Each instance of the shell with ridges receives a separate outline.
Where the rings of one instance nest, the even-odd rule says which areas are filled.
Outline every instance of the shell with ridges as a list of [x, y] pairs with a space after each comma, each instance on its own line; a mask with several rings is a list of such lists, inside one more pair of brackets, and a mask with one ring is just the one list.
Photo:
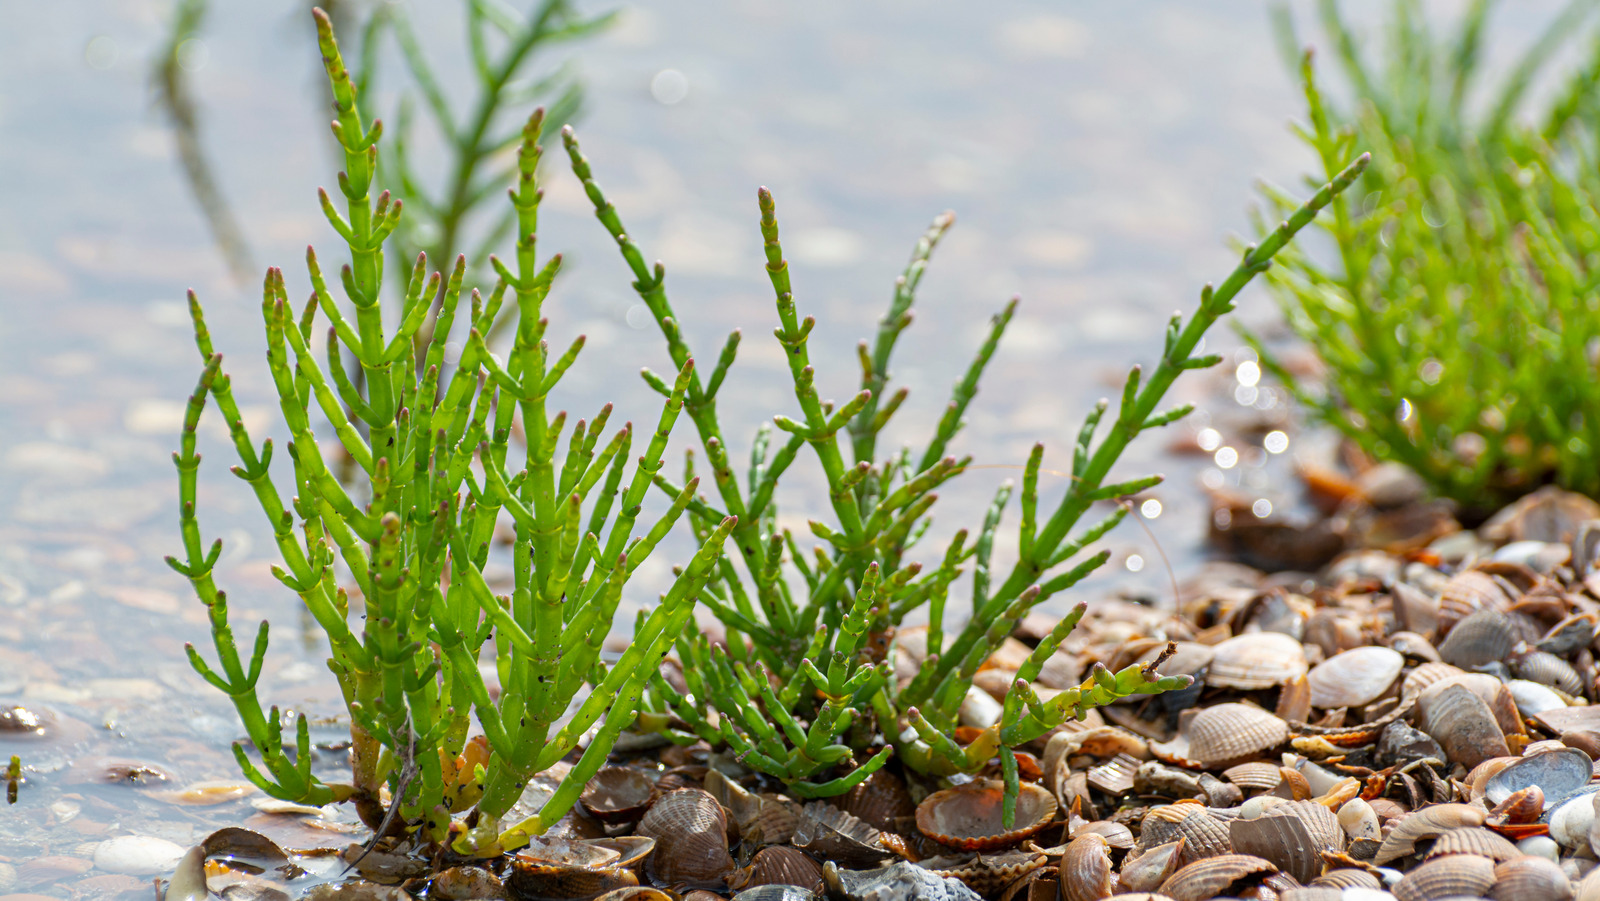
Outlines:
[[1173, 834], [1186, 843], [1181, 864], [1185, 865], [1199, 859], [1231, 853], [1233, 849], [1228, 823], [1210, 814], [1207, 810], [1201, 809], [1186, 816], [1177, 826]]
[[1265, 689], [1283, 684], [1307, 674], [1308, 666], [1302, 645], [1290, 636], [1275, 632], [1253, 632], [1236, 636], [1214, 646], [1206, 680], [1213, 686], [1250, 690]]
[[734, 863], [728, 851], [726, 818], [721, 805], [703, 789], [684, 788], [669, 792], [658, 799], [641, 820], [636, 830], [638, 835], [656, 839], [657, 848], [647, 861], [647, 871], [654, 882], [691, 887], [720, 888], [724, 885], [724, 875], [733, 869]]
[[1481, 897], [1495, 882], [1495, 863], [1489, 859], [1470, 855], [1451, 855], [1428, 861], [1407, 873], [1391, 890], [1399, 901], [1431, 901], [1451, 897]]
[[1223, 777], [1246, 791], [1272, 791], [1284, 780], [1278, 765], [1262, 761], [1251, 761], [1228, 768], [1223, 773]]
[[1271, 862], [1281, 870], [1305, 883], [1323, 870], [1323, 852], [1342, 853], [1345, 845], [1345, 834], [1335, 814], [1322, 805], [1309, 801], [1294, 801], [1277, 806], [1262, 816], [1254, 819], [1236, 819], [1229, 824], [1233, 848], [1239, 853], [1257, 856]]
[[1270, 749], [1287, 741], [1289, 733], [1284, 721], [1262, 709], [1243, 703], [1225, 703], [1206, 708], [1190, 719], [1187, 734], [1189, 755], [1206, 766], [1213, 766], [1241, 759]]
[[1494, 883], [1488, 895], [1494, 901], [1569, 901], [1573, 896], [1572, 884], [1560, 866], [1542, 857], [1524, 856], [1498, 863], [1493, 873]]
[[1468, 804], [1450, 803], [1436, 805], [1409, 813], [1388, 833], [1373, 860], [1379, 866], [1413, 853], [1417, 841], [1436, 837], [1452, 829], [1482, 826], [1488, 814], [1482, 809]]
[[1584, 687], [1582, 678], [1569, 662], [1554, 654], [1543, 651], [1533, 651], [1514, 659], [1512, 666], [1513, 672], [1521, 678], [1554, 688], [1573, 696], [1581, 695]]
[[1465, 685], [1453, 681], [1432, 685], [1418, 699], [1418, 727], [1437, 741], [1453, 761], [1470, 768], [1488, 759], [1510, 755], [1510, 750], [1493, 710]]
[[1119, 887], [1125, 890], [1138, 891], [1154, 891], [1180, 867], [1185, 840], [1179, 839], [1154, 846], [1140, 853], [1130, 854], [1124, 861], [1119, 874]]
[[1497, 610], [1479, 610], [1464, 618], [1449, 631], [1438, 647], [1441, 659], [1448, 663], [1469, 670], [1491, 662], [1505, 660], [1515, 643], [1511, 621], [1507, 615]]
[[1276, 869], [1269, 861], [1249, 855], [1230, 854], [1196, 861], [1181, 868], [1160, 886], [1159, 893], [1178, 901], [1204, 901], [1226, 894], [1225, 890], [1246, 879], [1275, 873]]
[[1022, 783], [1017, 801], [1012, 829], [1004, 828], [1002, 821], [1003, 784], [997, 780], [982, 780], [939, 791], [929, 796], [916, 808], [916, 826], [925, 835], [944, 844], [969, 850], [991, 850], [1015, 844], [1042, 829], [1054, 819], [1058, 807], [1055, 797], [1043, 787], [1033, 783]]
[[926, 869], [902, 860], [877, 869], [861, 871], [843, 870], [833, 860], [824, 863], [824, 878], [831, 892], [850, 901], [896, 901], [907, 898], [925, 898], [931, 901], [981, 901], [981, 896], [956, 879], [940, 876]]
[[1059, 866], [1060, 894], [1065, 901], [1099, 901], [1113, 894], [1115, 880], [1107, 842], [1102, 836], [1094, 834], [1076, 836], [1065, 848]]
[[1511, 841], [1496, 833], [1482, 827], [1466, 827], [1446, 831], [1435, 840], [1424, 858], [1429, 860], [1442, 856], [1457, 854], [1470, 854], [1500, 862], [1522, 856], [1522, 852]]
[[1383, 883], [1377, 876], [1361, 869], [1347, 867], [1332, 869], [1310, 881], [1311, 886], [1340, 888], [1358, 888], [1378, 890], [1383, 888]]
[[826, 860], [835, 860], [850, 867], [865, 867], [880, 863], [891, 856], [893, 852], [881, 843], [882, 833], [853, 816], [823, 801], [814, 801], [804, 805], [795, 826], [791, 840], [795, 847]]
[[796, 848], [774, 845], [762, 849], [754, 855], [748, 867], [738, 870], [727, 878], [728, 887], [735, 891], [765, 885], [789, 885], [802, 887], [820, 893], [824, 887], [821, 866]]

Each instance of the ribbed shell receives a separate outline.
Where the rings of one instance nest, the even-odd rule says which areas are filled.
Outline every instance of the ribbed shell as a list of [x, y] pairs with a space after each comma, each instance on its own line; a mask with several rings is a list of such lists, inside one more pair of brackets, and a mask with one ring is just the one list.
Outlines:
[[1373, 860], [1379, 867], [1414, 852], [1417, 841], [1436, 837], [1453, 829], [1482, 826], [1486, 818], [1486, 810], [1466, 804], [1451, 803], [1435, 805], [1410, 813], [1388, 833]]
[[1238, 853], [1252, 855], [1267, 860], [1302, 882], [1308, 882], [1323, 870], [1322, 852], [1343, 852], [1345, 843], [1345, 834], [1335, 814], [1320, 804], [1310, 801], [1293, 801], [1273, 808], [1263, 816], [1252, 819], [1236, 819], [1229, 824], [1233, 849]]
[[879, 830], [891, 830], [891, 824], [900, 817], [914, 816], [916, 807], [903, 781], [895, 774], [885, 769], [880, 769], [844, 796], [841, 806], [845, 811]]
[[1559, 656], [1543, 651], [1533, 651], [1513, 661], [1513, 670], [1519, 677], [1561, 690], [1567, 694], [1576, 696], [1583, 694], [1583, 680], [1571, 664]]
[[1497, 862], [1513, 859], [1522, 856], [1522, 852], [1510, 840], [1485, 828], [1472, 827], [1449, 830], [1438, 837], [1425, 856], [1429, 860], [1446, 855], [1469, 854], [1490, 859]]
[[1223, 777], [1246, 791], [1270, 791], [1278, 786], [1284, 779], [1277, 764], [1259, 761], [1253, 761], [1236, 765], [1223, 771]]
[[1423, 663], [1406, 675], [1402, 683], [1402, 697], [1414, 697], [1420, 695], [1426, 688], [1443, 680], [1464, 674], [1463, 670], [1450, 664], [1441, 662]]
[[727, 882], [730, 889], [737, 891], [764, 885], [790, 885], [802, 887], [814, 892], [822, 892], [824, 887], [821, 866], [796, 848], [785, 846], [769, 846], [758, 851], [751, 860], [750, 865], [729, 876]]
[[636, 834], [656, 839], [657, 847], [647, 862], [647, 872], [656, 883], [696, 888], [722, 888], [725, 876], [735, 866], [728, 850], [726, 818], [721, 805], [703, 789], [683, 788], [666, 793], [650, 808], [637, 827]]
[[609, 825], [631, 823], [642, 817], [654, 791], [654, 779], [631, 767], [608, 767], [598, 770], [580, 796], [580, 803], [589, 814]]
[[1185, 843], [1181, 864], [1185, 865], [1200, 859], [1232, 853], [1233, 849], [1228, 823], [1202, 809], [1190, 814], [1179, 823], [1173, 833], [1175, 838], [1181, 838]]
[[1026, 875], [1044, 866], [1047, 860], [1046, 854], [1028, 851], [1013, 850], [990, 854], [976, 854], [962, 865], [943, 868], [933, 867], [931, 861], [925, 859], [922, 863], [938, 875], [959, 879], [975, 891], [986, 894], [1002, 889]]
[[1288, 729], [1284, 721], [1262, 709], [1242, 703], [1225, 703], [1206, 708], [1192, 718], [1187, 731], [1190, 757], [1209, 767], [1245, 758], [1282, 744], [1288, 739]]
[[1023, 783], [1017, 800], [1012, 829], [1005, 828], [1002, 819], [1003, 784], [996, 780], [986, 780], [962, 785], [931, 794], [917, 807], [916, 818], [918, 829], [925, 835], [942, 843], [969, 850], [990, 850], [1016, 844], [1042, 829], [1054, 819], [1057, 809], [1056, 799], [1048, 790], [1034, 783]]
[[1191, 803], [1158, 805], [1149, 809], [1140, 820], [1140, 847], [1148, 848], [1174, 840], [1177, 836], [1177, 825], [1196, 810], [1205, 810], [1202, 805]]
[[1337, 868], [1317, 877], [1310, 882], [1311, 886], [1340, 888], [1364, 888], [1378, 890], [1383, 889], [1383, 883], [1377, 876], [1365, 870], [1350, 868]]
[[1251, 690], [1263, 689], [1281, 685], [1306, 674], [1308, 666], [1301, 643], [1288, 635], [1275, 632], [1255, 632], [1236, 636], [1216, 645], [1207, 673], [1207, 682], [1214, 686]]
[[1230, 854], [1196, 861], [1183, 867], [1161, 885], [1158, 892], [1177, 901], [1203, 901], [1229, 893], [1225, 890], [1248, 878], [1276, 872], [1276, 868], [1267, 860], [1248, 855]]
[[1438, 647], [1441, 660], [1465, 669], [1471, 669], [1495, 661], [1504, 661], [1514, 644], [1511, 622], [1506, 615], [1497, 610], [1479, 610], [1465, 617], [1450, 630]]
[[1510, 755], [1510, 751], [1494, 713], [1483, 700], [1463, 684], [1453, 683], [1435, 685], [1424, 691], [1418, 702], [1418, 727], [1441, 744], [1452, 762], [1471, 768], [1488, 759]]
[[1113, 894], [1113, 871], [1108, 844], [1102, 836], [1089, 834], [1076, 837], [1065, 848], [1059, 866], [1059, 874], [1061, 897], [1066, 901], [1099, 901]]
[[792, 836], [794, 846], [823, 860], [834, 860], [845, 866], [857, 868], [874, 866], [891, 856], [891, 851], [882, 844], [880, 831], [826, 802], [814, 801], [803, 806]]
[[1327, 709], [1343, 707], [1359, 707], [1371, 703], [1387, 692], [1401, 673], [1405, 659], [1399, 652], [1384, 647], [1360, 647], [1340, 653], [1311, 669], [1307, 675], [1313, 707]]
[[1105, 838], [1112, 849], [1121, 850], [1128, 850], [1134, 848], [1136, 844], [1130, 828], [1122, 823], [1108, 820], [1100, 820], [1085, 824], [1073, 830], [1073, 837], [1086, 834], [1097, 834]]
[[1501, 609], [1509, 604], [1509, 599], [1498, 583], [1487, 574], [1472, 570], [1466, 570], [1450, 578], [1440, 591], [1438, 605], [1438, 628], [1441, 633], [1446, 633], [1468, 616], [1482, 609]]
[[1495, 864], [1489, 859], [1472, 855], [1451, 855], [1426, 862], [1412, 870], [1393, 886], [1392, 892], [1399, 901], [1431, 901], [1451, 897], [1482, 897], [1495, 881]]
[[1113, 796], [1119, 796], [1127, 793], [1133, 788], [1134, 777], [1142, 761], [1126, 754], [1120, 754], [1106, 763], [1090, 768], [1087, 774], [1087, 782], [1092, 787]]
[[1494, 884], [1488, 895], [1494, 901], [1569, 901], [1573, 896], [1573, 887], [1562, 867], [1544, 857], [1525, 856], [1499, 863], [1493, 872]]

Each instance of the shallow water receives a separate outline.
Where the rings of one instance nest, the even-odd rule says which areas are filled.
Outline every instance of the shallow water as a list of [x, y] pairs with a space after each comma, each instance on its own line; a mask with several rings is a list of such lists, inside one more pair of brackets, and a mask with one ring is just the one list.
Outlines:
[[[869, 335], [911, 247], [934, 214], [953, 207], [959, 220], [935, 256], [893, 375], [914, 390], [894, 434], [909, 441], [928, 433], [991, 314], [1015, 293], [1024, 302], [955, 448], [983, 464], [943, 493], [937, 535], [974, 521], [1035, 440], [1047, 442], [1046, 468], [1062, 467], [1084, 410], [1117, 387], [1128, 362], [1153, 359], [1166, 315], [1193, 307], [1199, 284], [1225, 276], [1235, 258], [1223, 239], [1243, 228], [1255, 177], [1291, 184], [1310, 159], [1284, 127], [1301, 105], [1277, 61], [1258, 2], [986, 5], [830, 2], [783, 6], [724, 0], [698, 4], [645, 3], [576, 54], [591, 100], [579, 132], [597, 175], [648, 256], [667, 261], [670, 291], [698, 352], [713, 355], [727, 329], [744, 327], [738, 395], [724, 395], [723, 420], [741, 454], [756, 423], [793, 403], [769, 330], [774, 319], [756, 231], [755, 186], [773, 188], [802, 308], [820, 319], [811, 347], [826, 397], [854, 391], [854, 340]], [[46, 706], [77, 724], [57, 740], [0, 741], [0, 757], [18, 752], [29, 770], [18, 804], [0, 813], [0, 893], [145, 895], [148, 876], [112, 874], [92, 861], [100, 841], [132, 833], [189, 845], [215, 827], [257, 815], [247, 796], [191, 807], [161, 793], [207, 780], [239, 781], [228, 747], [240, 735], [232, 709], [188, 668], [183, 643], [210, 648], [203, 610], [160, 557], [177, 549], [171, 453], [182, 404], [199, 369], [182, 300], [185, 287], [199, 290], [258, 439], [274, 432], [253, 292], [232, 282], [190, 199], [147, 81], [148, 59], [163, 40], [168, 5], [142, 0], [9, 5], [0, 48], [0, 578], [0, 697]], [[299, 3], [215, 3], [194, 79], [205, 141], [258, 263], [284, 265], [294, 294], [305, 292], [303, 245], [334, 246], [312, 192], [333, 173], [308, 18]], [[564, 383], [563, 405], [584, 413], [615, 399], [621, 416], [654, 417], [658, 401], [631, 372], [668, 362], [658, 334], [640, 323], [621, 263], [567, 170], [551, 167], [542, 238], [572, 263], [549, 306], [555, 341], [587, 333], [590, 347]], [[218, 576], [232, 598], [238, 629], [266, 617], [275, 627], [261, 693], [273, 702], [327, 716], [339, 707], [320, 641], [268, 571], [271, 552], [251, 499], [223, 470], [230, 455], [214, 417], [206, 428], [200, 509], [206, 532], [229, 543]], [[1253, 484], [1249, 465], [1216, 471], [1209, 458], [1168, 454], [1206, 419], [1137, 443], [1118, 473], [1167, 472], [1149, 528], [1179, 573], [1199, 558], [1205, 522], [1200, 477]], [[1114, 568], [1077, 591], [1077, 599], [1120, 589], [1158, 595], [1168, 579], [1148, 536], [1126, 525], [1112, 539]], [[1197, 400], [1215, 421], [1243, 416], [1227, 374], [1181, 380], [1172, 401]], [[457, 54], [455, 16], [431, 4], [425, 30], [436, 60]], [[1522, 0], [1517, 21], [1500, 21], [1514, 46], [1555, 4]], [[101, 779], [119, 760], [163, 767], [171, 778]], [[797, 470], [784, 515], [803, 525], [810, 470]], [[679, 72], [687, 93], [671, 106], [651, 94], [664, 69]], [[668, 543], [645, 576], [659, 582], [686, 547]], [[1248, 320], [1271, 321], [1267, 298], [1252, 289], [1241, 304]], [[391, 68], [382, 102], [389, 115], [401, 76]], [[1351, 16], [1372, 22], [1382, 5], [1361, 3]]]

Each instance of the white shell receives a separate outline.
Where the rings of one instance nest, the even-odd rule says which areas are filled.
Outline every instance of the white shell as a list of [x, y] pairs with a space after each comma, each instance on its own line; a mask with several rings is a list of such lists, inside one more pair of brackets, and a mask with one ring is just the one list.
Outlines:
[[1560, 847], [1556, 841], [1547, 836], [1532, 836], [1521, 840], [1517, 844], [1518, 849], [1527, 855], [1542, 857], [1557, 863], [1560, 863]]
[[1560, 803], [1548, 812], [1550, 837], [1564, 847], [1570, 849], [1580, 848], [1587, 843], [1589, 830], [1595, 819], [1594, 804], [1596, 793], [1583, 793]]
[[1376, 812], [1368, 802], [1358, 797], [1345, 802], [1338, 811], [1338, 819], [1350, 840], [1358, 840], [1362, 839], [1381, 840], [1381, 829]]
[[165, 875], [172, 871], [187, 850], [171, 841], [149, 836], [121, 836], [102, 842], [96, 847], [93, 857], [95, 867], [106, 872], [138, 876], [153, 875]]
[[1369, 646], [1356, 648], [1340, 653], [1311, 669], [1307, 675], [1313, 707], [1324, 709], [1364, 706], [1379, 698], [1394, 684], [1404, 666], [1405, 658], [1398, 652], [1386, 647]]
[[1567, 706], [1564, 700], [1547, 686], [1528, 680], [1517, 679], [1509, 681], [1505, 684], [1523, 717], [1532, 717], [1539, 713]]

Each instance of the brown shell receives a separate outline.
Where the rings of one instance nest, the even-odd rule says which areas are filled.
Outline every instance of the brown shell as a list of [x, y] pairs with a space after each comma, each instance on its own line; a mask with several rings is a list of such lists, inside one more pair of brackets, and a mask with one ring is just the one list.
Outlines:
[[880, 830], [889, 831], [896, 818], [914, 816], [916, 807], [903, 781], [895, 774], [881, 767], [863, 782], [844, 795], [840, 803], [842, 809], [869, 825]]
[[756, 853], [747, 867], [738, 870], [727, 877], [728, 888], [736, 892], [759, 885], [796, 885], [820, 893], [824, 888], [821, 866], [802, 852], [792, 847], [775, 845], [764, 848]]
[[1229, 825], [1233, 848], [1239, 853], [1253, 855], [1271, 862], [1281, 870], [1306, 883], [1323, 870], [1323, 851], [1340, 852], [1344, 850], [1345, 834], [1335, 814], [1323, 805], [1309, 801], [1294, 801], [1272, 807], [1265, 815], [1252, 819], [1236, 819]]
[[1502, 661], [1508, 656], [1515, 642], [1510, 619], [1498, 610], [1486, 609], [1477, 611], [1465, 617], [1448, 632], [1437, 648], [1443, 661], [1465, 669], [1472, 669], [1494, 661]]
[[1444, 680], [1465, 674], [1463, 670], [1450, 664], [1441, 662], [1429, 662], [1418, 666], [1406, 675], [1402, 683], [1402, 697], [1417, 697], [1427, 688]]
[[1159, 892], [1177, 901], [1202, 901], [1228, 894], [1226, 890], [1249, 878], [1275, 873], [1276, 869], [1269, 861], [1249, 855], [1230, 854], [1196, 861], [1181, 868], [1159, 887]]
[[925, 798], [916, 811], [916, 825], [923, 834], [939, 842], [968, 850], [991, 850], [1015, 844], [1041, 830], [1053, 820], [1058, 809], [1056, 799], [1049, 791], [1034, 783], [1021, 783], [1012, 829], [1005, 828], [1002, 821], [1004, 785], [999, 780], [982, 780], [939, 791]]
[[1087, 834], [1074, 838], [1065, 848], [1059, 866], [1060, 893], [1064, 901], [1099, 901], [1110, 896], [1114, 890], [1113, 869], [1106, 840], [1101, 835]]
[[814, 801], [803, 806], [791, 839], [794, 846], [823, 860], [832, 860], [851, 868], [865, 868], [875, 866], [892, 856], [892, 852], [881, 842], [882, 832], [826, 802]]
[[1242, 703], [1225, 703], [1209, 707], [1196, 714], [1189, 722], [1187, 733], [1190, 757], [1209, 767], [1239, 760], [1272, 748], [1288, 740], [1288, 729], [1284, 721], [1262, 709]]
[[635, 822], [643, 815], [655, 791], [655, 779], [632, 767], [607, 766], [599, 770], [586, 786], [579, 799], [581, 805], [590, 815], [609, 825], [617, 825]]
[[1482, 827], [1470, 827], [1449, 830], [1438, 836], [1424, 858], [1429, 860], [1442, 856], [1457, 854], [1470, 854], [1490, 859], [1497, 862], [1513, 859], [1523, 854], [1511, 841], [1496, 833]]
[[518, 897], [570, 898], [591, 898], [617, 889], [639, 885], [638, 876], [630, 869], [614, 867], [589, 868], [581, 866], [530, 861], [514, 855], [505, 878], [505, 885]]
[[1204, 810], [1204, 806], [1197, 803], [1179, 803], [1159, 805], [1149, 808], [1140, 821], [1140, 846], [1146, 848], [1171, 841], [1177, 837], [1177, 825], [1196, 810]]
[[1452, 761], [1471, 768], [1488, 759], [1510, 755], [1510, 750], [1493, 711], [1472, 690], [1456, 681], [1432, 685], [1421, 694], [1417, 704], [1419, 728], [1437, 741]]
[[1474, 570], [1465, 570], [1450, 578], [1440, 591], [1438, 601], [1438, 629], [1441, 634], [1447, 634], [1451, 629], [1468, 616], [1482, 609], [1502, 609], [1509, 605], [1510, 599], [1502, 588], [1490, 575]]
[[1138, 891], [1152, 891], [1166, 881], [1181, 865], [1185, 840], [1181, 839], [1153, 846], [1141, 853], [1130, 854], [1124, 861], [1119, 874], [1119, 887], [1125, 890]]
[[1346, 651], [1328, 659], [1311, 669], [1307, 675], [1313, 707], [1326, 709], [1359, 707], [1373, 702], [1386, 693], [1398, 678], [1405, 664], [1405, 658], [1398, 652], [1387, 647], [1368, 646]]
[[1488, 896], [1495, 901], [1569, 901], [1573, 896], [1573, 886], [1562, 867], [1543, 857], [1524, 856], [1500, 862], [1493, 871], [1494, 884]]
[[979, 893], [988, 894], [1001, 889], [1045, 865], [1047, 858], [1045, 854], [1032, 851], [1011, 850], [992, 854], [969, 853], [958, 860], [950, 858], [926, 858], [918, 864], [940, 876], [958, 879]]
[[1583, 680], [1571, 664], [1561, 657], [1542, 651], [1534, 651], [1520, 657], [1513, 662], [1513, 670], [1518, 677], [1558, 689], [1569, 695], [1577, 696], [1583, 694]]
[[1451, 855], [1426, 862], [1409, 872], [1393, 886], [1392, 892], [1398, 901], [1431, 901], [1451, 897], [1482, 897], [1495, 882], [1495, 864], [1490, 859], [1469, 855]]
[[1483, 809], [1467, 804], [1450, 803], [1430, 806], [1409, 814], [1388, 832], [1372, 862], [1380, 866], [1413, 853], [1417, 841], [1436, 837], [1453, 829], [1482, 826], [1487, 815]]
[[1281, 685], [1306, 674], [1308, 666], [1302, 645], [1291, 636], [1275, 632], [1251, 632], [1231, 638], [1214, 646], [1206, 681], [1213, 686], [1250, 690], [1264, 689]]
[[1120, 754], [1106, 763], [1090, 768], [1087, 773], [1087, 781], [1090, 786], [1112, 796], [1118, 796], [1128, 793], [1133, 787], [1135, 775], [1139, 768], [1141, 761], [1126, 754]]
[[1174, 836], [1185, 841], [1185, 848], [1181, 864], [1185, 865], [1199, 859], [1232, 853], [1234, 849], [1230, 837], [1229, 824], [1223, 820], [1210, 814], [1207, 810], [1201, 809], [1190, 814], [1179, 823], [1174, 831]]
[[727, 825], [723, 807], [704, 789], [685, 788], [671, 791], [659, 798], [639, 822], [636, 834], [656, 839], [657, 846], [646, 865], [648, 875], [657, 883], [694, 888], [723, 888], [725, 875], [735, 866], [728, 850]]
[[1365, 870], [1346, 867], [1331, 870], [1311, 880], [1310, 885], [1319, 887], [1346, 888], [1364, 888], [1378, 890], [1383, 889], [1383, 882], [1375, 875]]
[[1253, 761], [1236, 765], [1223, 771], [1223, 777], [1245, 790], [1257, 792], [1274, 790], [1283, 780], [1283, 776], [1278, 765], [1262, 761]]
[[1136, 846], [1136, 842], [1129, 827], [1121, 823], [1108, 820], [1099, 820], [1082, 825], [1073, 830], [1073, 837], [1085, 834], [1096, 834], [1105, 838], [1112, 849], [1121, 850], [1129, 850]]

